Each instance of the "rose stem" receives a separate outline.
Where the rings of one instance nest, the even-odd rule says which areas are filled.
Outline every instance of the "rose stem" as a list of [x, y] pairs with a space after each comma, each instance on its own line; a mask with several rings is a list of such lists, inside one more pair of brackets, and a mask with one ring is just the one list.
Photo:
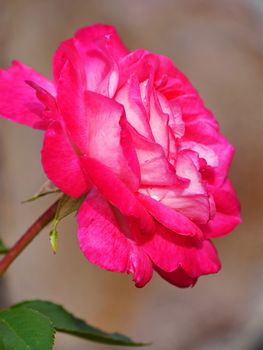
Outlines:
[[34, 222], [27, 230], [23, 235], [14, 245], [0, 261], [0, 275], [1, 277], [10, 265], [17, 257], [29, 244], [38, 234], [41, 230], [51, 222], [55, 215], [60, 200], [58, 200], [53, 204]]

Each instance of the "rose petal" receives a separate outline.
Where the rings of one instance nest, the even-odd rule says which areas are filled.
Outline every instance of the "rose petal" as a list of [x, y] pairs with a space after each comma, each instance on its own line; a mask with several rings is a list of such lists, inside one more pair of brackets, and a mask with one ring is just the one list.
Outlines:
[[215, 174], [214, 178], [213, 185], [218, 187], [222, 186], [226, 179], [228, 175], [229, 170], [234, 154], [234, 147], [221, 135], [219, 135], [218, 142], [218, 143], [211, 145], [211, 147], [215, 152], [218, 156], [218, 160], [219, 162], [218, 166], [214, 169]]
[[45, 133], [42, 151], [42, 162], [44, 170], [48, 178], [63, 192], [70, 196], [77, 198], [89, 190], [90, 187], [88, 182], [84, 177], [80, 167], [78, 158], [68, 141], [67, 137], [58, 123], [53, 123]]
[[162, 185], [166, 186], [179, 183], [179, 181], [176, 175], [174, 167], [168, 161], [161, 146], [156, 143], [149, 140], [144, 137], [136, 132], [132, 127], [131, 130], [131, 134], [134, 146], [136, 150], [137, 155], [140, 166], [141, 176], [141, 185], [148, 185], [152, 186], [157, 185]]
[[119, 62], [119, 68], [120, 72], [119, 83], [119, 87], [123, 86], [129, 79], [133, 74], [138, 78], [139, 82], [143, 82], [148, 79], [150, 75], [154, 76], [154, 75], [157, 70], [159, 66], [159, 61], [157, 56], [143, 49], [138, 49], [123, 57]]
[[107, 53], [95, 47], [96, 48], [85, 48], [85, 52], [81, 52], [83, 62], [85, 66], [85, 71], [87, 82], [87, 90], [96, 92], [109, 97], [113, 97], [116, 91], [118, 83], [119, 75], [117, 64], [111, 58]]
[[157, 267], [167, 272], [174, 272], [180, 265], [189, 276], [195, 278], [205, 274], [215, 273], [219, 271], [220, 267], [220, 263], [215, 248], [209, 240], [199, 241], [189, 237], [184, 237], [177, 235], [172, 231], [160, 225], [156, 224], [156, 231], [151, 237], [147, 239], [142, 236], [140, 242], [146, 252]]
[[98, 190], [105, 198], [122, 212], [122, 214], [128, 217], [134, 217], [138, 221], [138, 225], [142, 231], [151, 232], [154, 228], [154, 223], [151, 217], [140, 203], [133, 193], [108, 167], [102, 164], [95, 159], [91, 158], [87, 156], [81, 156], [80, 159], [83, 171], [88, 179], [91, 181]]
[[85, 91], [85, 82], [83, 79], [82, 71], [79, 72], [70, 61], [66, 61], [60, 73], [60, 77], [58, 83], [58, 102], [59, 108], [72, 144], [75, 150], [79, 154], [88, 154], [92, 157], [97, 159], [107, 166], [134, 190], [138, 189], [140, 174], [139, 165], [135, 151], [132, 145], [132, 141], [126, 126], [124, 112], [122, 106], [114, 101], [99, 94], [88, 91]]
[[129, 53], [129, 52], [122, 42], [117, 33], [114, 27], [107, 25], [96, 24], [91, 26], [80, 29], [75, 33], [75, 40], [82, 46], [83, 50], [87, 49], [90, 45], [95, 45], [101, 48], [105, 48], [113, 58], [117, 61], [119, 60]]
[[210, 218], [210, 208], [209, 197], [205, 188], [202, 182], [201, 176], [192, 159], [187, 152], [180, 152], [177, 157], [176, 171], [179, 176], [189, 181], [188, 184], [178, 184], [177, 186], [155, 187], [154, 186], [142, 188], [139, 191], [159, 201], [164, 205], [174, 209], [186, 216], [196, 223], [206, 223]]
[[170, 283], [178, 287], [183, 288], [193, 287], [196, 283], [198, 278], [194, 278], [190, 276], [180, 267], [176, 269], [177, 270], [171, 272], [167, 272], [162, 270], [156, 266], [154, 268], [162, 278], [163, 278]]
[[184, 135], [185, 129], [185, 125], [182, 119], [182, 112], [180, 107], [175, 104], [171, 104], [167, 99], [165, 99], [163, 95], [159, 93], [158, 95], [158, 99], [162, 108], [163, 112], [169, 115], [169, 119], [168, 124], [176, 138], [180, 138]]
[[203, 144], [192, 141], [182, 141], [180, 144], [180, 150], [191, 150], [197, 153], [199, 157], [205, 159], [205, 160], [207, 164], [208, 165], [212, 167], [217, 167], [219, 164], [219, 158], [217, 154], [213, 149], [213, 148]]
[[169, 150], [169, 129], [168, 125], [169, 121], [169, 115], [166, 113], [164, 113], [160, 105], [160, 103], [155, 93], [153, 92], [152, 91], [150, 98], [149, 104], [150, 104], [149, 108], [150, 112], [150, 122], [151, 130], [153, 134], [156, 143], [157, 143], [162, 146], [163, 149], [166, 157], [168, 156]]
[[78, 238], [80, 243], [80, 247], [87, 259], [91, 262], [103, 268], [111, 271], [132, 273], [137, 287], [142, 287], [152, 278], [152, 265], [148, 257], [140, 247], [138, 247], [120, 231], [117, 220], [109, 205], [97, 191], [91, 191], [88, 195], [86, 200], [82, 204], [78, 212]]
[[88, 117], [88, 123], [86, 127], [88, 130], [87, 145], [84, 151], [87, 154], [92, 158], [96, 159], [106, 166], [134, 191], [138, 189], [140, 178], [140, 171], [137, 157], [128, 128], [123, 108], [121, 105], [110, 99], [96, 93], [86, 92], [85, 97], [86, 113]]
[[229, 180], [227, 180], [222, 188], [217, 188], [211, 189], [213, 196], [216, 208], [216, 213], [214, 218], [209, 221], [207, 225], [202, 225], [201, 227], [206, 236], [206, 237], [210, 238], [223, 236], [232, 231], [237, 225], [241, 223], [240, 212], [240, 204], [236, 196], [231, 184]]
[[155, 219], [165, 226], [171, 230], [176, 232], [178, 234], [182, 234], [182, 235], [195, 237], [199, 239], [203, 239], [203, 234], [201, 230], [190, 220], [185, 216], [175, 210], [164, 205], [160, 201], [155, 200], [150, 197], [139, 193], [138, 196], [139, 200]]
[[46, 119], [43, 114], [44, 110], [43, 104], [39, 102], [38, 98], [36, 97], [35, 90], [30, 87], [25, 81], [28, 80], [32, 80], [50, 93], [50, 94], [55, 95], [54, 86], [50, 81], [29, 67], [23, 64], [18, 61], [14, 61], [12, 66], [6, 70], [0, 70], [0, 115], [15, 122], [27, 125], [28, 126], [39, 129], [46, 129], [50, 121]]
[[78, 80], [82, 82], [86, 86], [85, 68], [79, 52], [78, 51], [75, 44], [74, 39], [71, 38], [62, 42], [56, 51], [53, 58], [53, 64], [52, 66], [54, 79], [56, 83], [59, 81], [62, 70], [66, 62], [70, 62], [77, 72], [76, 71], [75, 76], [77, 73], [78, 77]]
[[120, 89], [118, 91], [116, 95], [115, 100], [124, 106], [125, 111], [128, 122], [134, 127], [136, 131], [145, 137], [149, 139], [153, 140], [153, 137], [146, 111], [145, 107], [143, 103], [138, 79], [136, 76], [132, 76], [126, 84]]
[[84, 96], [84, 93], [86, 89], [86, 80], [81, 66], [75, 66], [76, 62], [73, 64], [70, 60], [66, 60], [59, 74], [59, 77], [57, 85], [57, 101], [58, 107], [72, 144], [74, 145], [75, 150], [86, 150], [87, 146], [88, 130], [88, 117], [86, 111]]

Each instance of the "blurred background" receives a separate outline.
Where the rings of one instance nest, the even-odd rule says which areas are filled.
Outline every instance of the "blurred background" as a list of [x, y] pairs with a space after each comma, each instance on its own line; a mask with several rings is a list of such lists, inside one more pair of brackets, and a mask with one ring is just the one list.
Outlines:
[[[222, 270], [218, 275], [201, 278], [193, 289], [181, 290], [170, 285], [157, 277], [143, 289], [136, 289], [128, 276], [103, 271], [87, 262], [79, 250], [74, 219], [66, 219], [60, 227], [59, 248], [57, 255], [53, 255], [49, 243], [48, 231], [43, 232], [16, 261], [0, 284], [0, 304], [4, 306], [24, 299], [37, 298], [49, 299], [63, 304], [70, 310], [87, 321], [106, 330], [124, 332], [138, 340], [154, 342], [150, 350], [263, 350], [263, 200], [263, 34], [263, 0], [143, 0], [43, 0], [0, 0], [0, 65], [6, 68], [15, 57], [51, 78], [51, 63], [52, 55], [60, 42], [73, 34], [77, 28], [99, 22], [115, 25], [124, 41], [131, 50], [140, 47], [171, 57], [177, 66], [189, 77], [219, 121], [223, 132], [236, 147], [236, 153], [231, 171], [231, 176], [242, 204], [243, 224], [230, 235], [215, 242], [223, 264]], [[1, 236], [7, 244], [13, 244], [22, 233], [54, 198], [42, 199], [37, 202], [21, 205], [21, 201], [31, 196], [45, 180], [40, 163], [42, 133], [0, 119], [0, 228]], [[90, 343], [60, 334], [55, 345], [57, 350], [112, 349], [118, 348]]]

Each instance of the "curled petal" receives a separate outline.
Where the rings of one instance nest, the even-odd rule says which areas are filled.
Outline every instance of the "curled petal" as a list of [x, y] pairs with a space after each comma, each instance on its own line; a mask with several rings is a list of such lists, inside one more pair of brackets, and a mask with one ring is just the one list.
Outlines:
[[212, 167], [217, 167], [219, 163], [218, 157], [217, 153], [213, 150], [213, 148], [203, 144], [194, 142], [195, 141], [182, 141], [180, 145], [180, 149], [183, 150], [190, 150], [195, 152], [198, 154], [199, 158], [203, 158], [206, 162], [206, 164]]
[[52, 66], [53, 70], [53, 74], [55, 82], [58, 83], [61, 73], [66, 62], [70, 62], [72, 66], [76, 69], [79, 76], [78, 79], [83, 81], [84, 85], [86, 81], [84, 65], [79, 52], [78, 51], [75, 44], [74, 39], [69, 39], [62, 42], [56, 51], [53, 58], [53, 64]]
[[135, 283], [136, 287], [142, 288], [145, 284], [149, 282], [152, 277], [153, 271], [153, 265], [150, 259], [143, 249], [136, 245], [135, 243], [131, 242], [132, 249], [130, 253], [129, 262], [127, 270], [127, 272], [133, 274], [133, 280]]
[[46, 90], [52, 95], [55, 95], [54, 85], [47, 79], [29, 67], [23, 64], [18, 61], [14, 61], [12, 66], [9, 69], [5, 70], [0, 69], [0, 115], [15, 122], [23, 124], [38, 129], [46, 129], [49, 124], [49, 120], [43, 115], [44, 107], [37, 97], [34, 89], [26, 83], [27, 80], [31, 80]]
[[215, 248], [209, 240], [199, 241], [189, 237], [184, 237], [177, 235], [172, 231], [160, 225], [156, 224], [156, 232], [148, 239], [141, 237], [141, 244], [146, 252], [157, 267], [167, 272], [174, 272], [180, 265], [190, 277], [196, 278], [202, 275], [218, 272], [221, 266]]
[[139, 188], [140, 172], [139, 165], [137, 157], [128, 128], [123, 107], [116, 102], [108, 98], [92, 92], [85, 92], [85, 98], [86, 114], [88, 118], [86, 128], [88, 132], [86, 143], [86, 149], [80, 151], [97, 160], [106, 166], [134, 191], [135, 191]]
[[117, 33], [114, 27], [108, 25], [96, 24], [95, 25], [83, 28], [78, 30], [75, 34], [75, 39], [82, 48], [83, 51], [88, 48], [95, 45], [101, 48], [106, 49], [111, 56], [118, 62], [122, 58], [128, 54], [129, 52], [122, 42]]
[[194, 160], [195, 154], [189, 154], [189, 152], [180, 152], [177, 158], [176, 169], [177, 173], [180, 177], [185, 179], [185, 183], [182, 182], [176, 185], [164, 186], [145, 186], [144, 188], [140, 188], [140, 193], [143, 193], [158, 201], [164, 205], [177, 210], [179, 212], [198, 224], [206, 224], [212, 215], [208, 194]]
[[241, 223], [240, 212], [240, 204], [236, 196], [231, 184], [229, 180], [227, 180], [222, 188], [217, 188], [211, 189], [212, 194], [215, 203], [216, 211], [215, 217], [206, 224], [208, 225], [202, 225], [200, 226], [204, 233], [206, 237], [210, 238], [223, 236], [232, 231], [237, 225]]
[[91, 49], [86, 49], [84, 53], [82, 53], [85, 70], [86, 77], [87, 81], [87, 90], [96, 92], [108, 97], [112, 98], [115, 94], [117, 88], [119, 75], [118, 70], [117, 64], [107, 54], [97, 48]]
[[147, 138], [153, 140], [153, 137], [145, 107], [143, 103], [138, 79], [136, 76], [132, 76], [126, 84], [121, 88], [118, 91], [115, 98], [117, 102], [118, 102], [124, 106], [126, 115], [128, 121], [138, 133]]
[[88, 260], [93, 263], [103, 268], [111, 271], [132, 273], [135, 283], [137, 287], [142, 287], [152, 278], [152, 264], [148, 257], [140, 247], [138, 247], [120, 231], [117, 220], [109, 205], [97, 191], [93, 190], [89, 194], [81, 206], [78, 213], [78, 237], [81, 249]]
[[164, 151], [161, 146], [156, 143], [149, 140], [144, 137], [136, 132], [132, 127], [131, 130], [131, 134], [133, 142], [137, 155], [140, 166], [141, 176], [141, 184], [154, 186], [155, 185], [162, 185], [166, 186], [170, 185], [177, 184], [179, 181], [176, 175], [174, 167], [170, 164], [165, 155]]
[[183, 288], [193, 287], [196, 283], [197, 282], [197, 278], [192, 277], [187, 274], [181, 267], [179, 267], [175, 270], [171, 272], [167, 272], [155, 266], [154, 268], [158, 273], [161, 277], [170, 283], [178, 287]]
[[218, 160], [219, 164], [218, 165], [214, 170], [215, 174], [213, 183], [212, 184], [217, 187], [219, 187], [223, 185], [227, 178], [229, 170], [234, 154], [234, 147], [221, 135], [219, 135], [218, 142], [211, 146], [211, 147], [218, 156]]
[[132, 75], [136, 75], [139, 80], [139, 82], [143, 82], [149, 78], [149, 76], [154, 76], [159, 66], [159, 61], [157, 56], [143, 49], [138, 49], [123, 57], [119, 62], [120, 75], [119, 82], [119, 87], [126, 83]]
[[135, 218], [138, 224], [142, 231], [148, 232], [152, 232], [154, 229], [154, 223], [151, 217], [130, 189], [107, 167], [95, 159], [85, 156], [80, 157], [81, 165], [82, 169], [86, 176], [94, 185], [103, 196], [112, 204], [120, 210], [122, 214], [126, 216]]
[[140, 188], [139, 192], [151, 197], [166, 206], [176, 210], [183, 215], [187, 217], [192, 221], [197, 224], [207, 223], [210, 217], [210, 207], [209, 196], [201, 194], [193, 195], [185, 195], [183, 187], [176, 186], [166, 187], [168, 188], [162, 187]]
[[190, 220], [185, 216], [179, 212], [174, 209], [168, 207], [164, 205], [160, 202], [151, 198], [151, 197], [139, 193], [138, 196], [139, 200], [157, 221], [178, 234], [195, 237], [199, 239], [203, 239], [203, 234], [201, 230]]
[[178, 96], [192, 94], [198, 94], [194, 88], [187, 78], [174, 64], [168, 57], [162, 55], [158, 55], [159, 66], [157, 71], [156, 78], [156, 82], [158, 90], [169, 100], [172, 100]]

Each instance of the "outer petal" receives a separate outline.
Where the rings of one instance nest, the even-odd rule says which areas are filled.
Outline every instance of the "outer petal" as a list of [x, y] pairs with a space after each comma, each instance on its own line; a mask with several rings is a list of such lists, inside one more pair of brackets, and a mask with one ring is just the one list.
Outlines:
[[119, 76], [118, 69], [117, 65], [108, 53], [102, 50], [95, 46], [94, 48], [85, 48], [85, 52], [80, 52], [82, 57], [83, 62], [85, 67], [85, 72], [87, 80], [87, 90], [96, 92], [109, 97], [112, 98], [115, 94], [117, 88]]
[[138, 197], [140, 201], [155, 219], [165, 226], [178, 234], [182, 234], [182, 235], [195, 237], [199, 239], [203, 239], [203, 234], [201, 230], [190, 220], [185, 216], [175, 210], [164, 205], [158, 201], [151, 198], [151, 197], [138, 193]]
[[53, 72], [55, 81], [58, 82], [66, 62], [69, 61], [75, 70], [74, 75], [78, 77], [78, 81], [84, 85], [84, 89], [86, 89], [100, 93], [104, 95], [112, 97], [115, 93], [118, 83], [118, 66], [111, 55], [104, 46], [102, 47], [95, 42], [90, 42], [88, 46], [83, 46], [79, 41], [73, 38], [65, 41], [60, 45], [54, 56], [53, 63]]
[[[72, 43], [69, 42], [66, 46], [67, 51], [71, 52], [72, 57], [63, 62], [63, 68], [59, 71], [59, 76], [57, 84], [57, 102], [59, 111], [62, 116], [65, 126], [72, 142], [77, 149], [83, 150], [87, 147], [88, 129], [88, 119], [85, 108], [84, 93], [86, 89], [86, 81], [84, 71], [77, 53]], [[58, 63], [54, 66], [58, 68]], [[58, 62], [57, 58], [54, 62]], [[58, 49], [58, 55], [60, 52]], [[61, 49], [63, 53], [62, 47]]]
[[152, 264], [142, 248], [138, 247], [120, 231], [117, 220], [109, 205], [97, 191], [91, 191], [85, 200], [82, 204], [78, 213], [78, 237], [81, 249], [88, 260], [93, 263], [103, 268], [111, 271], [132, 273], [137, 287], [142, 287], [152, 278]]
[[129, 53], [129, 52], [122, 42], [117, 33], [114, 27], [108, 25], [97, 24], [83, 28], [78, 30], [75, 34], [75, 40], [82, 46], [84, 50], [95, 44], [100, 47], [105, 48], [113, 57], [117, 61]]
[[[200, 157], [204, 156], [204, 159], [208, 160], [207, 163], [213, 167], [214, 175], [213, 179], [210, 183], [216, 186], [221, 186], [224, 182], [227, 176], [229, 169], [234, 153], [234, 148], [220, 133], [217, 127], [213, 126], [208, 120], [195, 116], [194, 120], [186, 123], [186, 131], [183, 143], [185, 145], [190, 144], [190, 148], [193, 149], [193, 144], [199, 145], [196, 149], [200, 153]], [[211, 150], [217, 156], [217, 160], [213, 156], [214, 160], [211, 164]], [[208, 155], [207, 149], [211, 149], [209, 150], [210, 155]]]
[[182, 95], [177, 97], [171, 101], [171, 104], [175, 104], [179, 106], [180, 106], [185, 122], [198, 118], [201, 118], [205, 120], [215, 127], [215, 129], [218, 129], [218, 124], [217, 122], [210, 111], [206, 109], [202, 100], [196, 91], [194, 91], [194, 92]]
[[157, 271], [159, 275], [170, 283], [178, 287], [183, 288], [193, 287], [197, 281], [197, 278], [194, 278], [190, 276], [180, 267], [175, 270], [176, 271], [168, 272], [164, 271], [155, 266], [154, 269]]
[[85, 70], [87, 78], [87, 89], [91, 91], [97, 92], [106, 96], [113, 97], [116, 91], [119, 79], [118, 62], [122, 57], [128, 54], [128, 50], [123, 45], [114, 27], [102, 25], [97, 25], [86, 27], [79, 30], [75, 33], [74, 41], [77, 48], [82, 57], [85, 66]]
[[203, 183], [202, 184], [202, 179], [195, 162], [197, 162], [196, 155], [190, 152], [190, 154], [186, 152], [179, 152], [177, 159], [176, 170], [178, 175], [183, 178], [190, 180], [189, 184], [180, 194], [180, 191], [175, 191], [177, 192], [174, 199], [173, 207], [176, 208], [191, 219], [199, 223], [205, 223], [209, 220], [210, 216], [210, 208], [208, 196], [206, 189]]
[[198, 116], [194, 115], [190, 120], [185, 121], [185, 127], [186, 125], [184, 138], [187, 140], [192, 140], [199, 143], [210, 144], [217, 143], [218, 141], [218, 127], [215, 127], [210, 121]]
[[219, 162], [218, 166], [215, 169], [215, 175], [213, 185], [216, 186], [222, 186], [227, 178], [229, 170], [234, 154], [234, 147], [221, 135], [219, 135], [218, 143], [215, 144], [211, 146], [215, 152], [218, 156]]
[[178, 96], [189, 94], [198, 94], [194, 88], [187, 78], [174, 64], [168, 57], [162, 55], [158, 55], [159, 64], [159, 68], [156, 75], [156, 85], [159, 91], [166, 96], [167, 99], [172, 100]]
[[0, 70], [0, 114], [8, 119], [18, 123], [24, 124], [31, 127], [39, 129], [45, 129], [49, 123], [49, 121], [43, 117], [44, 105], [37, 99], [35, 92], [25, 81], [28, 80], [32, 80], [50, 93], [50, 94], [55, 95], [54, 85], [47, 79], [29, 67], [17, 61], [14, 61], [12, 66], [7, 70]]
[[95, 159], [84, 156], [80, 157], [82, 169], [86, 176], [95, 186], [102, 195], [122, 212], [122, 214], [128, 217], [133, 217], [137, 220], [139, 225], [143, 231], [151, 232], [154, 228], [154, 223], [151, 217], [140, 203], [135, 196], [125, 184], [107, 167]]
[[89, 190], [89, 186], [88, 182], [84, 177], [80, 167], [78, 158], [68, 141], [67, 137], [58, 123], [54, 123], [45, 133], [42, 151], [42, 162], [44, 170], [48, 178], [63, 192], [70, 196], [77, 198]]
[[201, 228], [204, 232], [206, 236], [210, 238], [222, 236], [230, 232], [241, 222], [240, 213], [240, 205], [231, 184], [229, 180], [227, 180], [222, 188], [216, 188], [211, 190], [215, 202], [216, 210], [216, 214], [214, 218], [206, 225], [202, 225]]
[[130, 253], [129, 263], [127, 272], [133, 274], [133, 281], [135, 282], [136, 286], [137, 287], [141, 288], [142, 287], [151, 280], [153, 272], [153, 265], [149, 257], [148, 256], [141, 247], [137, 246], [135, 243], [131, 243], [132, 245], [132, 250]]
[[220, 267], [220, 263], [215, 249], [211, 242], [207, 240], [203, 241], [198, 241], [188, 237], [183, 237], [175, 234], [174, 232], [167, 229], [163, 226], [156, 224], [156, 230], [150, 239], [145, 240], [141, 243], [144, 249], [156, 266], [161, 269], [167, 272], [174, 272], [180, 265], [188, 275], [195, 278], [205, 274], [215, 273], [219, 271]]
[[65, 63], [69, 61], [72, 65], [77, 70], [79, 77], [78, 79], [83, 81], [85, 84], [85, 70], [83, 62], [77, 49], [74, 42], [74, 39], [68, 39], [61, 43], [54, 55], [53, 60], [53, 64], [52, 66], [54, 79], [56, 83], [57, 83], [60, 78], [61, 73]]
[[61, 117], [59, 114], [55, 97], [51, 95], [48, 91], [44, 89], [34, 82], [27, 79], [26, 83], [35, 90], [36, 95], [40, 102], [45, 106], [45, 110], [44, 110], [42, 115], [47, 121], [48, 119], [48, 125], [49, 125], [54, 121], [56, 120], [61, 121]]

